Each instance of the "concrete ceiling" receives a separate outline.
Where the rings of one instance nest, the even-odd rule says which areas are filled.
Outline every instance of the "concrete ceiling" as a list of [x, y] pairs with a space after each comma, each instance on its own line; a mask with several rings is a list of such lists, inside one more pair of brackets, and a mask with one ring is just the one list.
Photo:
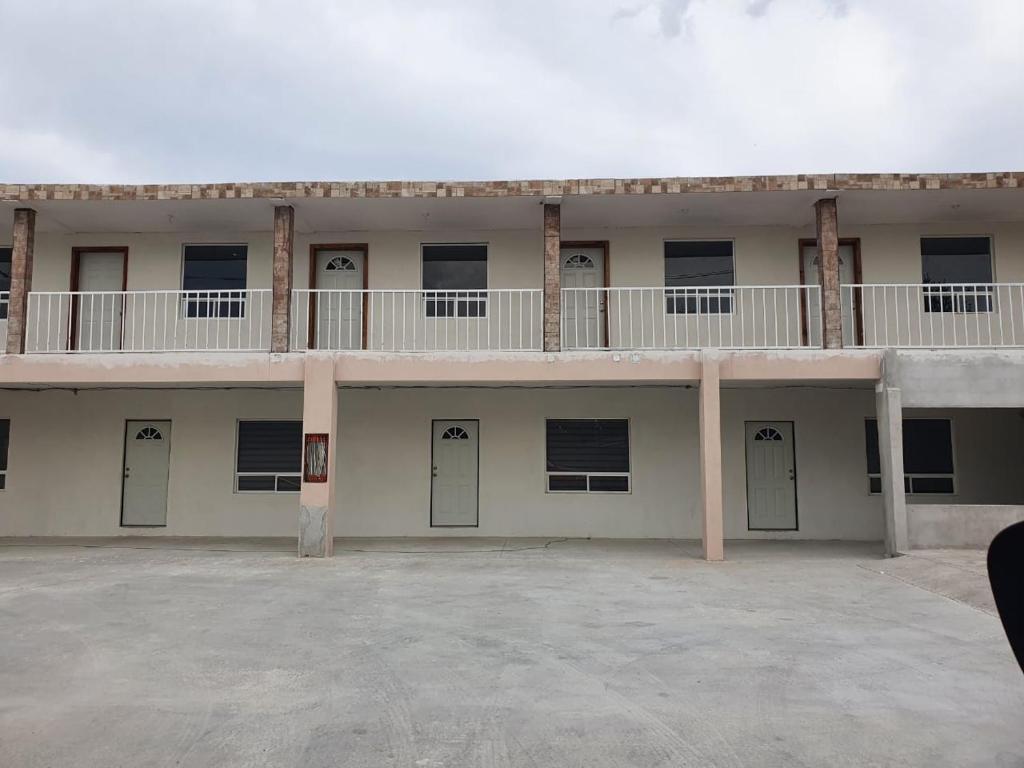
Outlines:
[[[646, 195], [565, 196], [563, 200], [563, 228], [599, 229], [606, 227], [691, 226], [735, 227], [765, 225], [801, 227], [813, 226], [813, 204], [822, 192], [804, 191], [685, 193]], [[542, 198], [521, 196], [500, 198], [430, 198], [368, 199], [310, 198], [289, 200], [296, 210], [297, 231], [305, 233], [385, 230], [540, 229]], [[214, 199], [177, 201], [35, 201], [39, 232], [81, 233], [98, 232], [159, 232], [270, 231], [274, 199]], [[864, 224], [902, 224], [944, 222], [1024, 221], [1024, 189], [841, 191], [838, 195], [841, 230]], [[15, 203], [1, 203], [0, 208], [0, 243], [8, 240]]]

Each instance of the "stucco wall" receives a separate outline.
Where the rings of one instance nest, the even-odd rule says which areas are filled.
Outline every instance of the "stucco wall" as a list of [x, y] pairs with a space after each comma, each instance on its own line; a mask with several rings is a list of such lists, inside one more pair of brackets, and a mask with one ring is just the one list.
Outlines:
[[[287, 391], [128, 390], [88, 391], [0, 392], [0, 417], [11, 420], [9, 457], [6, 489], [0, 492], [0, 535], [199, 535], [294, 536], [296, 532], [298, 495], [234, 494], [233, 485], [236, 421], [245, 418], [301, 418], [302, 390]], [[119, 528], [125, 421], [131, 419], [170, 419], [172, 423], [167, 528]]]
[[[696, 390], [677, 387], [488, 389], [463, 388], [340, 389], [336, 534], [353, 536], [448, 535], [644, 537], [700, 538]], [[69, 392], [0, 392], [0, 417], [12, 420], [6, 491], [0, 491], [0, 535], [167, 535], [294, 536], [297, 528], [298, 495], [233, 494], [235, 423], [239, 418], [301, 418], [301, 391], [112, 390]], [[726, 389], [721, 393], [725, 532], [726, 538], [881, 539], [882, 533], [881, 496], [868, 494], [863, 422], [875, 414], [872, 391], [798, 387]], [[958, 493], [954, 496], [909, 497], [916, 504], [1011, 504], [1024, 502], [1024, 482], [1017, 463], [1024, 446], [1024, 429], [1016, 411], [907, 411], [905, 415], [953, 417]], [[629, 418], [631, 436], [632, 494], [545, 494], [544, 418]], [[799, 529], [793, 533], [747, 532], [744, 421], [794, 421]], [[431, 419], [480, 420], [480, 528], [432, 530], [429, 525]], [[171, 467], [166, 529], [120, 529], [119, 521], [124, 423], [126, 419], [172, 419]]]

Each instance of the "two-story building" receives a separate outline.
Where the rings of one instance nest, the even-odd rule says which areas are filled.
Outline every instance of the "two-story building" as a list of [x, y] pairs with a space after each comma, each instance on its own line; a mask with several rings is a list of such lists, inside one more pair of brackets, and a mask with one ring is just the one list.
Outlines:
[[304, 183], [114, 186], [0, 184], [0, 331], [7, 339], [0, 375], [0, 536], [295, 536], [301, 555], [330, 555], [334, 536], [520, 536], [702, 539], [707, 559], [722, 559], [725, 539], [884, 540], [890, 554], [915, 546], [982, 545], [1001, 526], [1024, 515], [1024, 172], [935, 175], [896, 174], [486, 182]]

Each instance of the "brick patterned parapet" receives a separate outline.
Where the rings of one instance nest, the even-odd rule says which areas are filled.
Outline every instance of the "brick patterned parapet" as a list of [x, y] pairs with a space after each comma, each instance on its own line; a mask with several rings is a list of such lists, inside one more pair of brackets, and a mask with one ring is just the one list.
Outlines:
[[897, 191], [952, 189], [960, 190], [1024, 188], [1024, 171], [1003, 172], [930, 174], [805, 174], [756, 176], [484, 181], [278, 182], [199, 184], [96, 185], [78, 184], [0, 184], [0, 201], [23, 203], [39, 201], [84, 200], [99, 201], [241, 199], [366, 198], [385, 199], [392, 198], [537, 197], [566, 195], [583, 196], [734, 192], [812, 191], [832, 192], [862, 190]]

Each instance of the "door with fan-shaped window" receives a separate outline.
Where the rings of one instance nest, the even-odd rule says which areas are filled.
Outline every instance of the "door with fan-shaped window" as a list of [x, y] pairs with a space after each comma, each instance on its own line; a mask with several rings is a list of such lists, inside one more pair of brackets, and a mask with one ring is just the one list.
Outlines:
[[566, 246], [561, 249], [561, 267], [560, 276], [563, 293], [562, 320], [566, 346], [570, 348], [597, 348], [605, 346], [605, 317], [607, 298], [604, 289], [604, 249], [599, 247], [576, 247]]
[[171, 426], [171, 421], [128, 421], [126, 425], [124, 458], [121, 526], [166, 526]]
[[478, 525], [478, 421], [471, 420], [433, 421], [433, 431], [431, 497], [431, 527], [474, 527]]
[[363, 345], [363, 298], [365, 254], [357, 250], [319, 250], [317, 254], [315, 348], [329, 350], [346, 350], [361, 349]]
[[797, 514], [795, 461], [793, 422], [746, 422], [746, 451], [748, 522], [748, 530], [781, 531], [794, 531], [798, 529]]

